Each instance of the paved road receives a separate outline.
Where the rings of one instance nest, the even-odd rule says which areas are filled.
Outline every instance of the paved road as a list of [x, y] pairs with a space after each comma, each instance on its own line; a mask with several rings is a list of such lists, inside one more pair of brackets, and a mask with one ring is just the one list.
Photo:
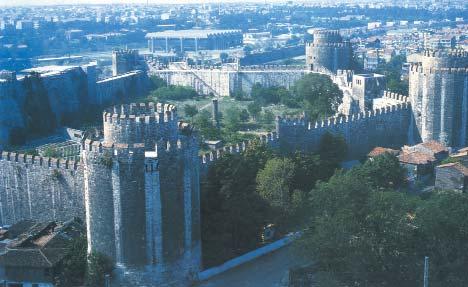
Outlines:
[[305, 264], [305, 261], [297, 256], [293, 251], [293, 247], [288, 246], [264, 256], [263, 256], [253, 261], [239, 266], [223, 273], [197, 285], [199, 287], [275, 287], [286, 286], [281, 283], [286, 282], [289, 268]]

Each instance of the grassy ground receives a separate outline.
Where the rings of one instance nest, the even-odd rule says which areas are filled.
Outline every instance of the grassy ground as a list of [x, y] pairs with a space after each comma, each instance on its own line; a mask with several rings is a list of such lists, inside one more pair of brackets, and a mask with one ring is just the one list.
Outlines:
[[[185, 117], [183, 106], [187, 105], [195, 105], [200, 111], [205, 110], [211, 112], [211, 105], [212, 99], [207, 97], [194, 100], [174, 101], [170, 101], [170, 103], [174, 104], [178, 109], [180, 117]], [[219, 99], [219, 110], [223, 115], [229, 109], [234, 107], [240, 109], [240, 110], [247, 109], [248, 105], [254, 101], [239, 101], [229, 97], [223, 97]], [[275, 115], [296, 115], [302, 112], [302, 109], [297, 109], [289, 108], [283, 105], [278, 104], [274, 105], [269, 105], [262, 108], [262, 112], [268, 111]], [[267, 123], [258, 123], [251, 121], [245, 124], [246, 130], [253, 131], [263, 131], [271, 128], [271, 125], [275, 122]]]

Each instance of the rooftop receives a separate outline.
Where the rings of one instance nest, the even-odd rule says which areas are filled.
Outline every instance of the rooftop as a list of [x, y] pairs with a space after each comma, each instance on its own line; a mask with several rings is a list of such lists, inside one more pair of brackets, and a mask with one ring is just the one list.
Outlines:
[[398, 157], [399, 161], [403, 163], [413, 164], [418, 165], [422, 165], [431, 163], [436, 161], [436, 158], [432, 155], [421, 152], [415, 151], [411, 151], [413, 152], [402, 152]]
[[27, 73], [25, 74], [32, 73], [38, 73], [42, 75], [40, 76], [46, 76], [57, 75], [70, 70], [77, 68], [77, 66], [67, 66], [51, 65], [49, 66], [45, 66], [32, 68], [23, 70], [22, 73]]
[[234, 33], [243, 33], [239, 30], [215, 30], [210, 29], [204, 30], [193, 29], [189, 30], [165, 30], [167, 31], [148, 33], [145, 38], [167, 38], [165, 37], [172, 38], [199, 38], [197, 39], [207, 38], [210, 36], [217, 34]]
[[466, 167], [462, 164], [458, 162], [454, 162], [456, 163], [449, 163], [437, 166], [437, 168], [448, 169], [454, 169], [458, 171], [464, 175], [464, 176], [468, 176], [468, 168]]
[[400, 151], [389, 148], [379, 147], [375, 147], [372, 151], [368, 153], [368, 157], [374, 157], [387, 153], [389, 153], [393, 155], [398, 155]]
[[0, 266], [4, 266], [26, 268], [49, 268], [61, 261], [66, 254], [68, 249], [68, 242], [73, 239], [83, 235], [85, 231], [84, 225], [79, 221], [74, 219], [63, 223], [58, 223], [53, 221], [38, 223], [31, 220], [20, 221], [9, 228], [4, 234], [0, 243], [4, 247], [0, 256]]
[[400, 152], [399, 158], [400, 162], [419, 165], [422, 164], [428, 164], [440, 160], [442, 156], [446, 153], [448, 156], [448, 150], [445, 146], [440, 143], [436, 141], [430, 141], [422, 143], [412, 146], [403, 146], [401, 154]]

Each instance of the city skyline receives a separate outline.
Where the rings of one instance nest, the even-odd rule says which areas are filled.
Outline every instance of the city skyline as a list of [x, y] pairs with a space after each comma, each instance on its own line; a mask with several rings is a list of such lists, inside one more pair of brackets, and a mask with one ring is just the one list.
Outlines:
[[[144, 4], [148, 3], [153, 5], [162, 4], [185, 4], [208, 3], [224, 3], [247, 2], [265, 2], [262, 0], [251, 0], [247, 1], [231, 0], [204, 0], [200, 1], [192, 0], [74, 0], [65, 2], [58, 0], [22, 0], [16, 1], [4, 0], [0, 0], [0, 6], [23, 6], [46, 5], [65, 5], [88, 4]], [[276, 0], [268, 2], [286, 2], [288, 1]], [[299, 1], [302, 2], [308, 2], [306, 1]]]

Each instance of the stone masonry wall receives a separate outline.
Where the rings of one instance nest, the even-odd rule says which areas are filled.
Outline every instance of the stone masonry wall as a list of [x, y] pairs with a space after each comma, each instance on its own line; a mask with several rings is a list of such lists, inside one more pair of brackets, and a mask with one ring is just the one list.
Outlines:
[[407, 102], [396, 105], [363, 113], [354, 114], [350, 116], [330, 118], [320, 122], [312, 123], [308, 122], [305, 118], [299, 118], [291, 119], [278, 117], [276, 125], [281, 150], [286, 151], [291, 151], [300, 150], [312, 152], [316, 151], [319, 146], [320, 140], [325, 133], [329, 133], [343, 136], [348, 146], [348, 159], [357, 159], [367, 155], [370, 150], [377, 146], [398, 148], [408, 142], [408, 132], [410, 123], [411, 111], [410, 104]]
[[265, 87], [278, 86], [283, 86], [288, 88], [292, 85], [306, 73], [305, 67], [292, 66], [266, 65], [268, 66], [256, 66], [242, 67], [236, 70], [232, 69], [213, 67], [198, 68], [196, 67], [184, 67], [177, 69], [153, 70], [151, 74], [161, 77], [171, 85], [176, 85], [189, 86], [193, 88], [198, 92], [204, 94], [212, 93], [216, 96], [229, 96], [236, 91], [241, 91], [249, 95], [254, 84], [258, 83]]
[[30, 218], [41, 221], [54, 220], [64, 221], [76, 216], [84, 219], [84, 202], [83, 171], [81, 167], [77, 162], [38, 157], [33, 156], [7, 152], [2, 152], [0, 158], [0, 224], [13, 224], [20, 220]]

